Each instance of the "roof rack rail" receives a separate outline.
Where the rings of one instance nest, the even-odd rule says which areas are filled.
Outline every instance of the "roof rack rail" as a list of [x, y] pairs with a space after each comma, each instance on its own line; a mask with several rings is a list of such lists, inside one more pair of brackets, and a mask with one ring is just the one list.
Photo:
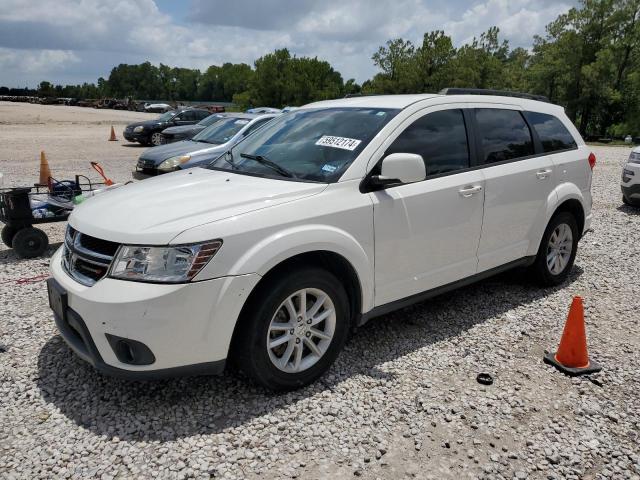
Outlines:
[[502, 90], [467, 88], [444, 88], [438, 93], [442, 95], [488, 95], [521, 98], [551, 103], [547, 96], [517, 92]]
[[381, 94], [376, 93], [348, 93], [350, 94], [346, 94], [344, 98], [354, 98], [358, 97], [377, 96]]

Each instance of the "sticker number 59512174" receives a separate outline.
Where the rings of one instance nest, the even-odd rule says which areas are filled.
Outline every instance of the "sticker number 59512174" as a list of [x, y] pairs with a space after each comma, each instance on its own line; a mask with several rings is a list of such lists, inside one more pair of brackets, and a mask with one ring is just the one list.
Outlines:
[[335, 136], [331, 136], [323, 135], [314, 145], [336, 148], [352, 151], [356, 149], [361, 142], [361, 140]]

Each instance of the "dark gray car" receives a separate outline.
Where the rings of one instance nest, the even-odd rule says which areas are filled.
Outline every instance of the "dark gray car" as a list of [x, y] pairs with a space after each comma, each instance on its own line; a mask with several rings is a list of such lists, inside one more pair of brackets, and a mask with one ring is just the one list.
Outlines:
[[223, 119], [229, 117], [230, 113], [214, 113], [194, 125], [174, 126], [164, 129], [162, 133], [166, 143], [170, 143], [183, 140], [188, 140], [206, 128]]
[[207, 164], [276, 116], [276, 114], [263, 114], [230, 113], [226, 118], [206, 128], [190, 140], [181, 141], [148, 149], [140, 155], [136, 168], [132, 173], [133, 177], [139, 180], [173, 171]]

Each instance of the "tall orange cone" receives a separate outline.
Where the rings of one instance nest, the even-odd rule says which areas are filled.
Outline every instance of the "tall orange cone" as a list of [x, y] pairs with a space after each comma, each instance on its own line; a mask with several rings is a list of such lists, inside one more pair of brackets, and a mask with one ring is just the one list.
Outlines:
[[114, 128], [115, 127], [111, 126], [111, 131], [109, 141], [117, 141], [117, 140]]
[[575, 296], [572, 302], [568, 316], [560, 342], [557, 353], [547, 353], [544, 357], [544, 362], [554, 366], [562, 372], [570, 376], [575, 376], [593, 373], [600, 371], [602, 367], [594, 361], [590, 361], [588, 354], [584, 318], [583, 302], [581, 296]]
[[39, 181], [39, 185], [49, 185], [49, 180], [51, 176], [51, 173], [47, 159], [44, 151], [41, 151], [40, 158], [40, 168]]

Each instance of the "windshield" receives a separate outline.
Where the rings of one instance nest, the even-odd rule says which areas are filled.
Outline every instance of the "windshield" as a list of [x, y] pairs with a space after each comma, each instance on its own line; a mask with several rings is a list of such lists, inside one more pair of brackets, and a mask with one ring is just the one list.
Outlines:
[[158, 121], [166, 121], [170, 120], [173, 116], [175, 116], [177, 112], [173, 111], [172, 111], [162, 114], [158, 119]]
[[326, 108], [296, 110], [273, 120], [238, 144], [229, 152], [210, 163], [209, 168], [230, 170], [254, 174], [290, 178], [329, 183], [337, 181], [342, 174], [372, 139], [400, 110], [393, 109], [357, 108]]
[[230, 118], [222, 121], [217, 122], [203, 130], [191, 139], [195, 141], [216, 144], [222, 144], [227, 142], [234, 136], [252, 120], [245, 118]]
[[226, 117], [219, 114], [213, 114], [209, 116], [200, 121], [197, 125], [207, 127], [225, 118]]

